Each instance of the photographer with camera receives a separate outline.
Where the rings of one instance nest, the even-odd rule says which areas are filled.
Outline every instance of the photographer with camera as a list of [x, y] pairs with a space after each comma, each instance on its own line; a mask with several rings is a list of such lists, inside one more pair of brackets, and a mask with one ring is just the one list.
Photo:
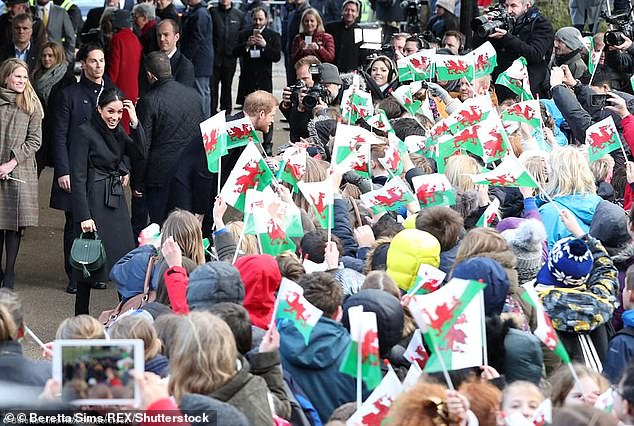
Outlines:
[[[547, 78], [547, 66], [552, 53], [554, 37], [554, 31], [552, 25], [533, 4], [533, 0], [507, 0], [482, 16], [477, 17], [471, 22], [475, 35], [475, 44], [479, 45], [488, 40], [493, 44], [497, 53], [497, 66], [493, 73], [494, 81], [500, 73], [505, 71], [520, 55], [526, 59], [532, 94], [542, 95], [544, 84]], [[500, 101], [516, 96], [504, 86], [497, 86], [496, 90]]]
[[316, 113], [330, 105], [335, 105], [340, 96], [341, 88], [343, 84], [340, 76], [337, 67], [331, 64], [322, 64], [315, 56], [308, 56], [299, 60], [295, 65], [295, 71], [298, 79], [295, 84], [284, 88], [282, 92], [282, 101], [278, 107], [289, 123], [290, 129], [290, 140], [297, 143], [300, 138], [308, 138], [307, 125]]
[[[608, 16], [604, 16], [607, 22], [613, 26], [613, 29], [606, 32], [604, 36], [604, 40], [605, 46], [604, 50], [605, 54], [605, 63], [616, 72], [621, 74], [626, 73], [630, 74], [634, 72], [634, 47], [632, 43], [634, 36], [634, 26], [630, 20], [631, 10], [624, 14]], [[627, 83], [624, 78], [623, 88]]]

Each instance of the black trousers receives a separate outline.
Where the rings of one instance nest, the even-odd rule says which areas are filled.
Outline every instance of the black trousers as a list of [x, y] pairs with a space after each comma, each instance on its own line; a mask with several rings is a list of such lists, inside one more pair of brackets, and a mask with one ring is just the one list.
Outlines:
[[71, 280], [72, 272], [72, 267], [70, 264], [70, 253], [72, 245], [74, 240], [73, 217], [72, 211], [65, 211], [65, 222], [63, 232], [63, 239], [64, 261], [64, 268], [69, 280]]
[[232, 92], [231, 87], [236, 68], [236, 59], [233, 58], [229, 59], [223, 58], [220, 63], [214, 65], [214, 71], [210, 81], [211, 85], [212, 99], [211, 110], [213, 116], [220, 110], [225, 110], [227, 115], [230, 115], [232, 110]]

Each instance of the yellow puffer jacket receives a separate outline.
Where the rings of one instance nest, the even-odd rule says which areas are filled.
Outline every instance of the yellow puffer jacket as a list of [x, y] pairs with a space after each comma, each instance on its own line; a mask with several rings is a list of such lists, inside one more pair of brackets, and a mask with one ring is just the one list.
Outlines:
[[434, 236], [426, 232], [415, 229], [405, 229], [397, 234], [392, 240], [387, 255], [387, 273], [396, 283], [401, 290], [408, 291], [415, 283], [420, 264], [427, 264], [437, 268], [440, 263], [440, 253], [441, 249], [440, 244]]

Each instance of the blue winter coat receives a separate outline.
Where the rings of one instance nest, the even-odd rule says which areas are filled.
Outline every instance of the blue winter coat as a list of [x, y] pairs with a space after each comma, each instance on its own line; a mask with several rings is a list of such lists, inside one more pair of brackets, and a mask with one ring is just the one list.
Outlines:
[[[601, 197], [594, 194], [574, 194], [565, 196], [557, 197], [553, 201], [560, 210], [567, 209], [575, 216], [584, 232], [588, 232], [593, 217], [597, 206], [602, 201]], [[559, 213], [551, 202], [542, 205], [539, 209], [547, 234], [548, 249], [550, 250], [556, 241], [565, 237], [571, 236], [571, 234], [560, 220]]]
[[283, 369], [300, 385], [318, 412], [323, 423], [326, 423], [333, 411], [342, 404], [356, 400], [356, 383], [354, 378], [339, 372], [339, 368], [346, 354], [347, 348], [351, 341], [350, 335], [341, 323], [322, 316], [312, 331], [310, 338], [310, 345], [306, 347], [303, 337], [289, 321], [281, 321], [278, 327], [280, 335], [280, 351]]
[[205, 3], [202, 2], [198, 4], [190, 7], [183, 19], [181, 38], [181, 52], [194, 64], [195, 78], [212, 76], [214, 58], [213, 41], [213, 25], [211, 17], [207, 10]]
[[623, 332], [626, 328], [634, 334], [634, 310], [628, 310], [623, 312], [622, 317], [625, 329], [616, 335], [610, 340], [606, 359], [603, 372], [610, 382], [614, 384], [618, 383], [621, 379], [622, 374], [627, 366], [629, 365], [634, 357], [634, 336]]

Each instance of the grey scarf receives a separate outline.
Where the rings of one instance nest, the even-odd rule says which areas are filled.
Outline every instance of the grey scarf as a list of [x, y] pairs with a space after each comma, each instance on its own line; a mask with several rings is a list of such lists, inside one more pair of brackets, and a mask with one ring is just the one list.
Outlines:
[[34, 77], [34, 88], [41, 97], [44, 104], [43, 107], [46, 108], [52, 87], [60, 81], [64, 76], [67, 70], [67, 65], [63, 63], [54, 66], [48, 70], [41, 69]]

